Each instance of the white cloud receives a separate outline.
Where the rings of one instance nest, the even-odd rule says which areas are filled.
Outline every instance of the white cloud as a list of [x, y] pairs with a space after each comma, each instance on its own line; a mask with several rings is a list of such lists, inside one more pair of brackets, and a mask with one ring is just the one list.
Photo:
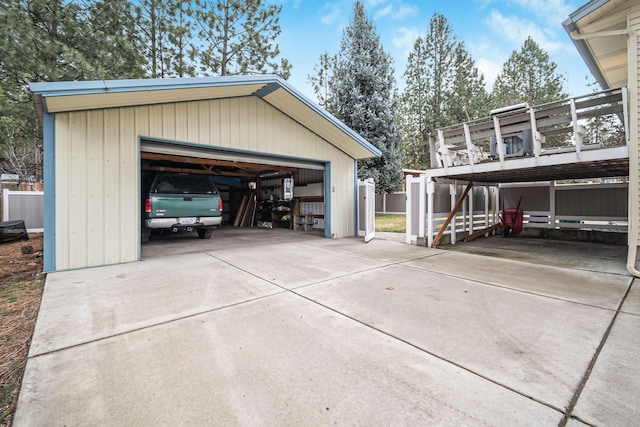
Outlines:
[[481, 57], [476, 61], [476, 65], [478, 69], [484, 76], [486, 85], [488, 90], [491, 90], [495, 81], [495, 80], [502, 70], [502, 64], [487, 58]]
[[385, 16], [391, 15], [393, 11], [393, 5], [390, 4], [385, 7], [374, 12], [374, 19], [378, 19]]
[[320, 19], [321, 22], [326, 25], [331, 25], [339, 22], [344, 19], [345, 14], [340, 4], [336, 3], [326, 3], [321, 10], [322, 15]]
[[392, 39], [392, 43], [394, 47], [403, 52], [403, 56], [406, 58], [412, 50], [416, 39], [422, 35], [420, 31], [415, 28], [401, 27], [394, 31], [394, 35]]
[[367, 8], [372, 11], [374, 19], [379, 19], [383, 17], [388, 17], [397, 20], [417, 15], [419, 11], [416, 5], [404, 3], [402, 0], [371, 0], [367, 2]]
[[398, 6], [398, 11], [396, 12], [395, 17], [397, 19], [402, 19], [407, 17], [414, 16], [418, 15], [419, 10], [418, 10], [417, 6], [409, 5], [403, 5], [405, 4]]
[[490, 15], [487, 21], [487, 25], [496, 32], [512, 42], [522, 45], [529, 36], [544, 49], [549, 52], [553, 52], [561, 49], [562, 45], [561, 43], [550, 40], [544, 30], [531, 21], [512, 16], [508, 17], [501, 14], [500, 12], [493, 10]]
[[546, 21], [550, 25], [556, 26], [561, 24], [561, 22], [565, 20], [573, 10], [574, 8], [570, 6], [563, 0], [513, 0], [511, 1], [526, 10], [530, 10], [538, 18]]

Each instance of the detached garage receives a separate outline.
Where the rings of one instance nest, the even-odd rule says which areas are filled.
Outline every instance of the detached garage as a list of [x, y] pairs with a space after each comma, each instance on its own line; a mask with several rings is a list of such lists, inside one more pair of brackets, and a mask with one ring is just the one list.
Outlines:
[[[223, 198], [226, 224], [237, 223], [247, 199], [284, 199], [287, 184], [293, 181], [297, 208], [315, 214], [314, 230], [331, 238], [357, 235], [357, 160], [381, 155], [378, 150], [337, 119], [307, 99], [279, 77], [262, 75], [207, 78], [34, 83], [30, 86], [43, 126], [45, 191], [44, 268], [46, 272], [136, 261], [140, 259], [142, 202], [141, 183], [144, 175], [156, 171], [172, 171], [206, 174], [218, 184]], [[288, 224], [276, 218], [269, 226]], [[255, 214], [257, 202], [251, 217], [252, 225], [258, 221]]]

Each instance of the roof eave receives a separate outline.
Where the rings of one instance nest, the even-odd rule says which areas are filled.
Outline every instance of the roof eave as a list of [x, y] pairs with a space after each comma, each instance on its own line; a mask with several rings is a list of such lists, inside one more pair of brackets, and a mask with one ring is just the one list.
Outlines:
[[222, 87], [227, 86], [265, 84], [264, 88], [252, 95], [263, 98], [272, 91], [281, 88], [294, 97], [357, 143], [367, 151], [371, 156], [355, 156], [359, 159], [382, 156], [382, 152], [331, 114], [317, 105], [278, 76], [265, 74], [265, 75], [234, 76], [197, 78], [153, 79], [109, 80], [63, 82], [38, 82], [30, 83], [29, 87], [34, 95], [34, 100], [41, 110], [46, 113], [46, 98], [79, 95], [87, 95], [158, 90], [192, 89], [200, 87]]
[[611, 0], [592, 0], [584, 5], [570, 15], [562, 24], [585, 63], [603, 90], [611, 88], [607, 82], [590, 50], [586, 41], [573, 38], [572, 33], [580, 34], [581, 32], [577, 24], [579, 20], [583, 19], [590, 14], [596, 11]]

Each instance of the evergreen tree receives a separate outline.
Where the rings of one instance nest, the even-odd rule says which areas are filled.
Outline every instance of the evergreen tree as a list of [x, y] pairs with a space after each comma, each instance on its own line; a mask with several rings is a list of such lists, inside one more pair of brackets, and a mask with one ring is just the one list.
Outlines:
[[380, 150], [382, 154], [381, 158], [363, 160], [358, 163], [358, 175], [360, 179], [373, 178], [376, 183], [376, 191], [380, 193], [397, 191], [401, 186], [403, 177], [399, 146], [400, 134], [395, 122], [397, 106], [393, 97], [395, 84], [391, 58], [383, 49], [373, 23], [366, 16], [363, 3], [358, 0], [354, 2], [353, 20], [344, 31], [341, 42], [341, 49], [335, 60], [335, 65], [328, 86], [329, 94], [325, 101], [328, 110]]
[[194, 36], [193, 19], [194, 11], [191, 6], [191, 2], [183, 2], [179, 0], [141, 0], [136, 7], [136, 20], [144, 48], [144, 55], [146, 59], [146, 70], [148, 75], [153, 78], [195, 76], [195, 62], [196, 50], [192, 42]]
[[558, 65], [550, 60], [548, 53], [541, 48], [530, 36], [524, 43], [520, 51], [514, 51], [503, 66], [502, 72], [495, 81], [493, 92], [495, 100], [497, 106], [506, 106], [526, 102], [533, 106], [559, 100], [568, 96], [563, 89], [565, 78], [556, 71]]
[[88, 2], [86, 9], [88, 13], [85, 25], [89, 32], [89, 36], [80, 44], [79, 48], [83, 53], [84, 58], [94, 64], [100, 64], [100, 70], [86, 78], [94, 79], [98, 78], [109, 79], [142, 78], [145, 74], [142, 65], [145, 60], [141, 52], [141, 41], [137, 35], [134, 12], [131, 2], [123, 0]]
[[333, 70], [335, 69], [337, 57], [335, 55], [331, 56], [325, 51], [319, 58], [320, 63], [314, 67], [315, 75], [308, 75], [308, 81], [312, 86], [318, 100], [319, 105], [326, 109], [330, 94], [329, 85], [333, 76]]
[[199, 58], [202, 73], [217, 75], [255, 74], [274, 73], [288, 79], [291, 67], [286, 59], [281, 59], [279, 65], [276, 60], [280, 54], [279, 46], [273, 43], [280, 33], [279, 16], [283, 6], [273, 4], [265, 5], [263, 0], [196, 0], [195, 19], [200, 30], [199, 36], [203, 44]]
[[41, 178], [41, 142], [32, 99], [28, 87], [29, 82], [139, 77], [143, 74], [137, 44], [132, 36], [135, 32], [132, 27], [131, 10], [129, 3], [124, 1], [82, 3], [46, 0], [14, 0], [3, 2], [0, 17], [0, 24], [6, 33], [0, 40], [0, 167], [4, 173], [18, 173], [22, 181]]
[[404, 75], [406, 86], [401, 98], [401, 110], [400, 121], [403, 132], [402, 148], [404, 156], [404, 163], [407, 168], [422, 169], [430, 168], [429, 143], [429, 136], [434, 129], [478, 118], [487, 114], [490, 109], [490, 98], [485, 89], [484, 77], [479, 71], [463, 43], [458, 41], [446, 18], [439, 14], [434, 14], [430, 20], [429, 29], [426, 35], [417, 39], [408, 58], [407, 68]]

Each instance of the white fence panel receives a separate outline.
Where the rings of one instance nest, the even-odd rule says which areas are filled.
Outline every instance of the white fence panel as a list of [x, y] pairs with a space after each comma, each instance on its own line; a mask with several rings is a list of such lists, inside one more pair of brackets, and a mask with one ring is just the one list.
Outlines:
[[23, 220], [28, 232], [44, 232], [44, 192], [34, 191], [14, 191], [3, 189], [2, 216], [2, 221]]

